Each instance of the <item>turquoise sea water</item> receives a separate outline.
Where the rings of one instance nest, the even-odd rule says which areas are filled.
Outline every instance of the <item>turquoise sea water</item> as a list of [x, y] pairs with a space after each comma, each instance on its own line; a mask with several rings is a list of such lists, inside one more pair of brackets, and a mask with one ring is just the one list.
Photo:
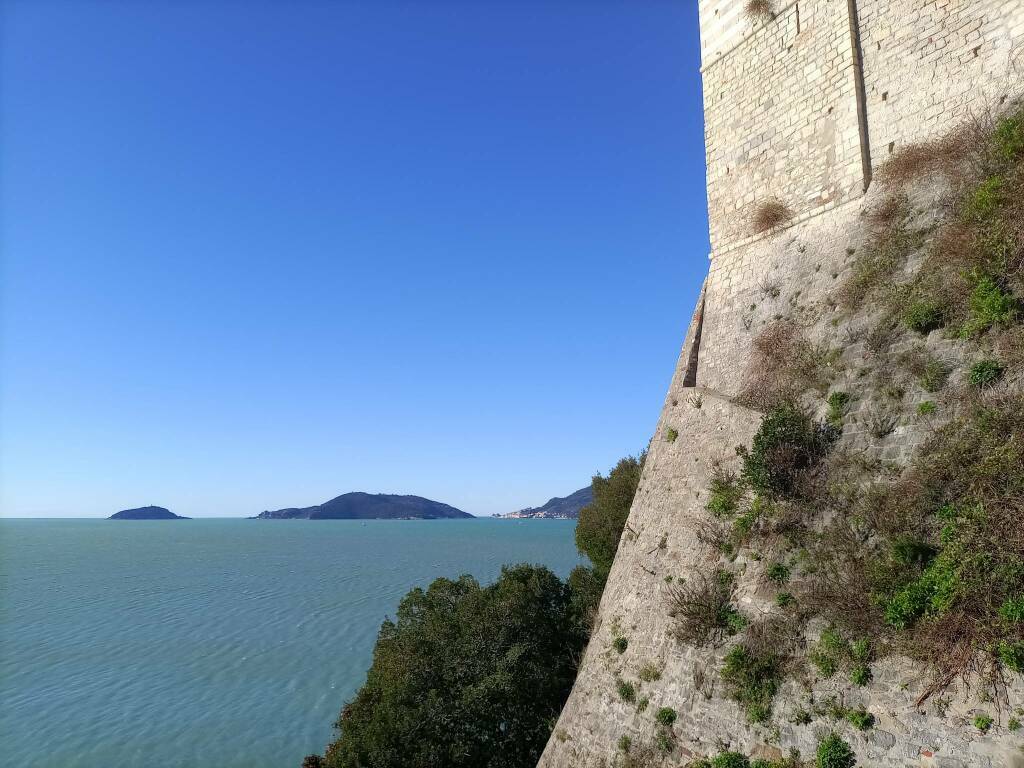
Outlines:
[[379, 625], [407, 590], [437, 577], [471, 573], [483, 582], [495, 579], [503, 563], [528, 562], [546, 564], [563, 577], [577, 562], [571, 521], [258, 521], [221, 519], [184, 521], [0, 520], [0, 765], [7, 767], [116, 768], [297, 768], [304, 754], [321, 750], [332, 735], [331, 725], [341, 706], [363, 681]]

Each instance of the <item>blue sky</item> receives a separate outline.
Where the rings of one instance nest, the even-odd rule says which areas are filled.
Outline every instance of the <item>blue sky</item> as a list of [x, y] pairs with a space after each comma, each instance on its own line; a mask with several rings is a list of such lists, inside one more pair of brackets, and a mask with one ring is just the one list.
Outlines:
[[508, 511], [571, 492], [648, 443], [708, 261], [696, 3], [630, 0], [409, 2], [6, 2], [0, 6], [0, 253], [3, 259], [0, 364], [0, 509], [4, 516], [97, 516], [148, 503], [193, 516], [232, 516], [320, 502], [348, 490], [420, 494], [481, 515]]

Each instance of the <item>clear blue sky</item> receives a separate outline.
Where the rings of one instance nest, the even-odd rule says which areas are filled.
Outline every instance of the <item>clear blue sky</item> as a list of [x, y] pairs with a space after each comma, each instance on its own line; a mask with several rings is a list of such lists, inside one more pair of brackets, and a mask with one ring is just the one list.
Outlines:
[[508, 511], [571, 492], [648, 443], [708, 261], [696, 2], [514, 0], [318, 2], [5, 1], [0, 8], [0, 178], [2, 281], [0, 509], [5, 516], [97, 516], [152, 503], [189, 516], [233, 516], [322, 501], [349, 490], [419, 494], [480, 514]]

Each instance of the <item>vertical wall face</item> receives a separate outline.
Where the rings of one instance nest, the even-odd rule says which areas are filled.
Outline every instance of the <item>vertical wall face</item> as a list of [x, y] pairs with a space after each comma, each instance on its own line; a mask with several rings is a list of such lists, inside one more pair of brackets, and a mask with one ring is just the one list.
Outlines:
[[1024, 82], [1024, 0], [902, 0], [858, 0], [871, 154], [877, 164], [883, 162], [895, 148], [948, 131], [953, 124], [983, 112], [1018, 92]]
[[[701, 10], [709, 215], [712, 249], [698, 383], [723, 392], [733, 392], [749, 351], [742, 328], [749, 305], [763, 300], [756, 285], [768, 278], [789, 294], [801, 286], [786, 286], [786, 271], [804, 260], [796, 244], [770, 262], [764, 254], [778, 252], [780, 242], [793, 241], [795, 229], [765, 236], [751, 233], [751, 215], [759, 202], [775, 196], [791, 207], [800, 219], [813, 219], [847, 204], [858, 205], [865, 187], [864, 152], [877, 167], [899, 148], [948, 132], [972, 115], [979, 116], [1024, 92], [1024, 0], [855, 0], [856, 17], [851, 20], [849, 0], [798, 0], [787, 5], [777, 2], [775, 19], [757, 23], [741, 13], [746, 0], [703, 0]], [[858, 79], [863, 83], [863, 121], [858, 110]], [[811, 226], [813, 230], [832, 225], [828, 216]]]
[[752, 32], [751, 26], [745, 17], [742, 3], [729, 0], [699, 0], [699, 8], [701, 40], [701, 61], [704, 68], [742, 41]]
[[[703, 70], [709, 212], [712, 248], [716, 255], [744, 243], [752, 237], [751, 217], [758, 203], [773, 196], [784, 202], [798, 215], [829, 207], [862, 194], [864, 185], [857, 111], [855, 62], [847, 0], [802, 1], [790, 4], [767, 23], [740, 17], [749, 32], [725, 52], [708, 50], [709, 59]], [[724, 40], [734, 40], [736, 35], [723, 28]], [[728, 4], [734, 9], [742, 7], [742, 2]]]
[[[1019, 92], [1024, 73], [1024, 0], [855, 0], [856, 18], [851, 20], [849, 0], [802, 0], [775, 3], [775, 17], [767, 21], [748, 18], [743, 11], [745, 0], [704, 0], [700, 3], [710, 230], [713, 254], [716, 258], [757, 239], [751, 228], [751, 216], [759, 202], [774, 197], [783, 201], [799, 216], [810, 216], [861, 196], [865, 185], [864, 152], [877, 165], [900, 147], [948, 131], [953, 124]], [[858, 75], [864, 80], [863, 122], [858, 114]]]

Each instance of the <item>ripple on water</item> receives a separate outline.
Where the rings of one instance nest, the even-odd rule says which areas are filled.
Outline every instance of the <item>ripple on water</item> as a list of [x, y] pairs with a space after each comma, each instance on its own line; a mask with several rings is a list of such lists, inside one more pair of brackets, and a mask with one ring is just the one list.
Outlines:
[[543, 562], [564, 577], [577, 563], [571, 522], [538, 520], [514, 525], [500, 521], [320, 521], [284, 523], [238, 520], [197, 520], [129, 524], [95, 520], [0, 520], [0, 745], [0, 766], [15, 768], [101, 768], [158, 765], [162, 768], [288, 768], [327, 743], [339, 708], [364, 679], [379, 626], [409, 588], [468, 572], [485, 582], [495, 578], [502, 563]]

